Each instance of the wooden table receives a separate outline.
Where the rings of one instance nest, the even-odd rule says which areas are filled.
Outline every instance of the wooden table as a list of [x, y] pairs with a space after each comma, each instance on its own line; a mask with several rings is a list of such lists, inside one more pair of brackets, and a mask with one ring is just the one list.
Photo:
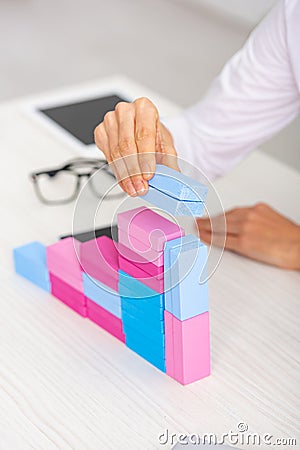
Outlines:
[[[74, 155], [71, 149], [44, 128], [27, 117], [23, 108], [31, 98], [8, 102], [0, 105], [0, 144], [2, 159], [0, 186], [1, 207], [0, 238], [0, 307], [0, 450], [139, 449], [172, 448], [171, 442], [161, 446], [158, 437], [168, 429], [170, 433], [215, 433], [219, 436], [231, 430], [236, 431], [240, 421], [248, 425], [248, 432], [268, 433], [277, 438], [296, 438], [299, 446], [299, 332], [300, 274], [269, 267], [226, 252], [210, 283], [212, 354], [212, 376], [184, 388], [143, 360], [94, 324], [78, 316], [48, 294], [13, 273], [12, 248], [32, 240], [39, 240], [49, 245], [58, 235], [71, 231], [74, 204], [52, 207], [39, 204], [27, 176], [30, 171], [60, 163]], [[224, 178], [215, 183], [225, 208], [264, 200], [295, 220], [300, 221], [299, 195], [300, 174], [281, 163], [257, 151]], [[176, 106], [121, 77], [75, 87], [69, 90], [96, 89], [108, 83], [120, 85], [134, 96], [149, 95], [167, 115], [178, 111]], [[109, 220], [114, 203], [108, 202], [102, 218], [103, 224]]]

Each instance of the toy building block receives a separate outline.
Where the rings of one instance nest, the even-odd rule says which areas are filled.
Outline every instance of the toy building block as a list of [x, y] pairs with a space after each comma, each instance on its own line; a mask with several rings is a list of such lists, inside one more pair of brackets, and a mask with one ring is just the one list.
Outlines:
[[119, 287], [119, 291], [121, 298], [121, 303], [123, 326], [126, 337], [126, 345], [137, 353], [162, 370], [165, 370], [164, 347], [164, 295], [156, 292], [135, 278], [120, 270]]
[[178, 377], [176, 377], [175, 370], [174, 362], [175, 358], [174, 353], [174, 340], [173, 335], [174, 337], [173, 326], [173, 318], [174, 316], [172, 314], [165, 310], [164, 313], [165, 336], [165, 352], [166, 370], [167, 374], [171, 377], [177, 380]]
[[145, 285], [121, 271], [120, 272], [119, 293], [121, 297], [121, 304], [122, 318], [124, 313], [134, 317], [134, 319], [142, 324], [147, 323], [151, 324], [152, 327], [156, 325], [158, 329], [162, 330], [163, 324], [159, 324], [164, 320], [164, 294], [158, 294], [154, 291]]
[[127, 312], [132, 315], [138, 320], [142, 322], [145, 320], [150, 323], [158, 321], [164, 321], [164, 309], [156, 306], [157, 305], [153, 306], [151, 302], [151, 298], [148, 297], [145, 301], [139, 301], [135, 298], [127, 297], [121, 297], [121, 308], [122, 312]]
[[106, 236], [100, 236], [102, 237], [85, 242], [80, 245], [80, 262], [83, 270], [86, 273], [107, 286], [112, 289], [112, 293], [118, 290], [118, 279], [119, 275], [118, 252], [116, 245], [117, 245], [113, 240]]
[[164, 262], [164, 256], [163, 251], [159, 252], [149, 247], [149, 245], [141, 241], [135, 237], [127, 234], [124, 230], [118, 229], [119, 246], [122, 245], [130, 250], [135, 253], [136, 256], [131, 260], [137, 261], [141, 258], [159, 267], [163, 266]]
[[122, 320], [124, 332], [126, 333], [127, 328], [133, 329], [142, 335], [154, 341], [159, 345], [164, 346], [164, 321], [159, 320], [155, 321], [152, 321], [147, 318], [143, 320], [138, 317], [132, 315], [126, 311], [122, 311]]
[[204, 279], [206, 274], [207, 252], [207, 247], [195, 236], [189, 235], [182, 238], [167, 242], [165, 246], [165, 262], [164, 266], [165, 270], [165, 309], [171, 313], [180, 320], [185, 320], [208, 311], [208, 287], [207, 283]]
[[121, 270], [119, 270], [119, 293], [121, 297], [123, 296], [128, 297], [127, 293], [131, 293], [129, 295], [132, 299], [136, 299], [136, 304], [142, 304], [139, 302], [147, 302], [148, 300], [158, 307], [164, 307], [164, 294], [158, 294], [157, 292]]
[[204, 203], [207, 193], [207, 187], [200, 183], [170, 168], [161, 165], [157, 165], [157, 171], [149, 182], [149, 187], [148, 191], [143, 197], [143, 199], [163, 210], [168, 212], [173, 216], [201, 216], [204, 208]]
[[166, 346], [166, 371], [168, 375], [185, 385], [201, 379], [210, 375], [210, 347], [209, 324], [209, 313], [207, 312], [183, 321], [179, 320], [167, 311], [165, 312]]
[[197, 201], [205, 202], [208, 190], [208, 187], [175, 170], [166, 166], [158, 164], [156, 167], [156, 171], [153, 177], [148, 182], [150, 186], [178, 200], [199, 202]]
[[152, 249], [158, 252], [163, 251], [164, 243], [169, 240], [177, 238], [184, 235], [184, 231], [181, 227], [162, 216], [143, 206], [138, 208], [124, 212], [118, 214], [118, 229], [126, 233], [127, 235], [135, 237], [146, 245], [148, 249]]
[[125, 343], [125, 335], [123, 331], [123, 328], [121, 319], [112, 314], [93, 301], [87, 297], [87, 317], [92, 321], [105, 330], [121, 341]]
[[155, 342], [154, 342], [133, 330], [129, 333], [127, 329], [126, 340], [126, 346], [141, 356], [149, 362], [159, 369], [164, 372], [166, 371], [165, 354], [164, 347], [158, 347]]
[[138, 280], [142, 283], [146, 285], [155, 291], [159, 293], [164, 293], [164, 278], [163, 274], [157, 277], [152, 276], [144, 271], [138, 266], [132, 263], [119, 255], [119, 266], [122, 271], [127, 273], [131, 276]]
[[76, 289], [83, 292], [82, 271], [79, 259], [79, 249], [80, 243], [72, 238], [66, 238], [46, 247], [47, 263], [48, 268], [51, 273]]
[[178, 200], [170, 196], [165, 194], [149, 185], [148, 192], [141, 198], [144, 200], [155, 206], [161, 210], [166, 211], [173, 216], [189, 216], [198, 217], [203, 214], [204, 207], [204, 203], [199, 201], [190, 201]]
[[51, 290], [52, 295], [61, 301], [76, 312], [84, 317], [88, 316], [87, 315], [86, 299], [84, 293], [80, 290], [78, 290], [71, 285], [66, 282], [50, 272]]
[[93, 301], [116, 317], [121, 318], [121, 300], [118, 292], [112, 290], [105, 285], [83, 272], [83, 287], [85, 296]]
[[[119, 242], [118, 245], [119, 257], [122, 256], [122, 257], [138, 266], [144, 271], [150, 275], [158, 277], [163, 275], [164, 270], [163, 261], [161, 261], [161, 265], [154, 264], [154, 263], [149, 261], [139, 254], [138, 254], [126, 246]], [[161, 251], [161, 259], [163, 259], [163, 254]]]
[[39, 242], [35, 241], [19, 247], [15, 248], [13, 251], [14, 264], [16, 273], [26, 278], [33, 283], [37, 285], [46, 291], [50, 293], [50, 281], [49, 274], [46, 262], [46, 247]]

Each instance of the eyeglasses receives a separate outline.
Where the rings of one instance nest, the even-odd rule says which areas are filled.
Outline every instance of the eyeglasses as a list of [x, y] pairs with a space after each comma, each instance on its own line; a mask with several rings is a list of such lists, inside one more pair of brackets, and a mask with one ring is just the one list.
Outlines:
[[118, 198], [124, 195], [117, 183], [114, 175], [110, 170], [107, 162], [100, 159], [92, 159], [76, 158], [59, 167], [39, 171], [29, 174], [33, 183], [36, 194], [40, 201], [46, 204], [51, 205], [66, 204], [76, 199], [80, 191], [82, 181], [84, 178], [88, 180], [88, 184], [95, 197], [109, 199]]

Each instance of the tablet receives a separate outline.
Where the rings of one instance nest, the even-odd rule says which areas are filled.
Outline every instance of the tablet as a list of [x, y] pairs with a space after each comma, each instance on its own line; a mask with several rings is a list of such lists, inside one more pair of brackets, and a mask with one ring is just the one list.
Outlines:
[[61, 105], [56, 107], [41, 109], [39, 111], [77, 139], [84, 145], [90, 145], [94, 143], [94, 130], [97, 125], [102, 122], [105, 115], [108, 111], [114, 110], [117, 103], [126, 100], [116, 95], [111, 95], [107, 96], [69, 104]]
[[170, 102], [160, 96], [156, 96], [152, 91], [141, 85], [120, 75], [113, 75], [108, 77], [72, 86], [64, 86], [59, 89], [42, 93], [26, 98], [21, 106], [21, 110], [27, 118], [44, 128], [44, 135], [48, 131], [53, 145], [66, 144], [70, 151], [81, 157], [99, 157], [99, 151], [93, 141], [93, 130], [103, 119], [106, 112], [114, 110], [117, 103], [122, 100], [131, 102], [140, 97], [148, 97], [158, 106], [161, 117], [172, 116], [180, 112], [180, 109]]
[[90, 150], [96, 150], [94, 139], [94, 130], [97, 125], [102, 122], [105, 115], [108, 111], [114, 110], [118, 102], [131, 100], [124, 96], [116, 93], [110, 93], [93, 97], [62, 100], [52, 101], [48, 103], [45, 101], [31, 106], [30, 111], [31, 115], [50, 130], [55, 133], [57, 137], [70, 144], [75, 150], [79, 150], [82, 156], [91, 156]]

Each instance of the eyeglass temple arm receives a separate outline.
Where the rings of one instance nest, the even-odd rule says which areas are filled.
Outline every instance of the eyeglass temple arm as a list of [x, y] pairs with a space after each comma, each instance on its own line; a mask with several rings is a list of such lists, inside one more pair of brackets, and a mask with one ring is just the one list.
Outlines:
[[[87, 160], [78, 158], [70, 161], [62, 166], [56, 168], [34, 172], [30, 174], [30, 178], [34, 180], [40, 175], [44, 174], [49, 176], [50, 177], [55, 177], [60, 171], [67, 170], [72, 170], [73, 167], [76, 167], [77, 164], [82, 163], [91, 164], [95, 165], [95, 168], [98, 168], [97, 164], [102, 163], [102, 166], [98, 167], [100, 168], [108, 166], [108, 164], [106, 160], [98, 159], [93, 159]], [[110, 175], [112, 175], [113, 176], [114, 175], [110, 173]]]

